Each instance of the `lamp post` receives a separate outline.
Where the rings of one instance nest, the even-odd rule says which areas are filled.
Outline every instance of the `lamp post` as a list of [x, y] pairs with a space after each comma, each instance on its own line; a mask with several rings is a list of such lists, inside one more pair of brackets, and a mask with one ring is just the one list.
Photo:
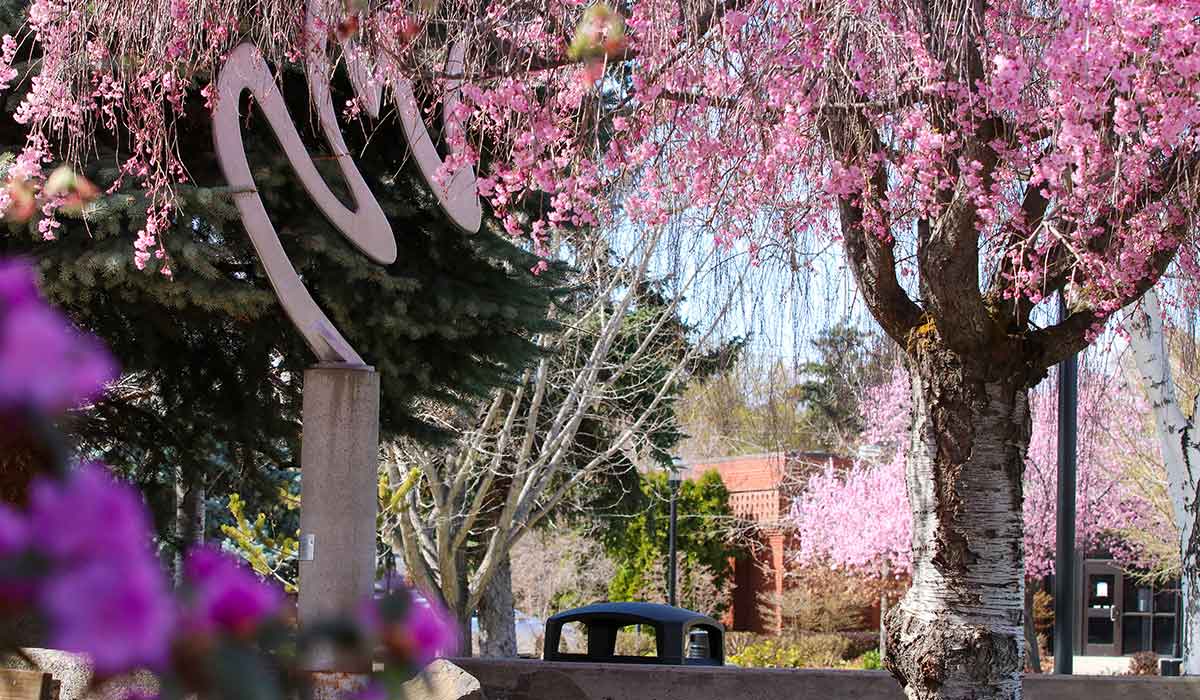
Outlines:
[[668, 475], [670, 490], [669, 521], [669, 544], [668, 583], [668, 604], [675, 607], [677, 603], [676, 589], [677, 571], [676, 536], [677, 510], [677, 495], [683, 476], [683, 461], [675, 456], [672, 460], [672, 467]]
[[[1068, 675], [1073, 674], [1073, 639], [1075, 627], [1075, 554], [1077, 403], [1077, 386], [1078, 358], [1073, 355], [1059, 364], [1058, 383], [1058, 460], [1057, 515], [1054, 606], [1055, 610], [1054, 654], [1054, 673]], [[1066, 319], [1068, 312], [1065, 299], [1060, 291], [1059, 320]]]

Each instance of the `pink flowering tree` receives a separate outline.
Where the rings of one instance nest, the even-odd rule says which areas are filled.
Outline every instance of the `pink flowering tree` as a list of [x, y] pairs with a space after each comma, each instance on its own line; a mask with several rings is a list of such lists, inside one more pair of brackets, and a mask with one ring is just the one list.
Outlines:
[[[800, 564], [827, 563], [873, 576], [911, 575], [911, 514], [907, 504], [905, 479], [908, 445], [900, 439], [911, 410], [908, 376], [898, 371], [889, 382], [868, 391], [864, 440], [882, 451], [879, 459], [858, 461], [852, 468], [841, 472], [831, 469], [812, 477], [792, 505], [791, 521], [801, 539], [796, 558]], [[1122, 536], [1133, 528], [1153, 527], [1154, 519], [1143, 498], [1129, 489], [1123, 476], [1131, 453], [1154, 454], [1155, 439], [1138, 420], [1131, 431], [1127, 426], [1130, 416], [1142, 415], [1147, 408], [1142, 397], [1118, 377], [1096, 376], [1084, 381], [1080, 391], [1076, 526], [1076, 546], [1082, 551], [1108, 550], [1121, 561], [1137, 566], [1145, 552], [1135, 543], [1122, 541]], [[1054, 574], [1057, 501], [1057, 394], [1040, 390], [1031, 396], [1031, 439], [1024, 466], [1024, 540], [1027, 579]]]
[[[1200, 123], [1200, 3], [1196, 0], [982, 0], [975, 2], [868, 0], [639, 0], [584, 9], [576, 0], [400, 3], [312, 2], [302, 17], [294, 0], [99, 0], [85, 4], [32, 0], [26, 34], [2, 45], [4, 62], [29, 66], [32, 88], [16, 113], [29, 127], [26, 147], [14, 167], [10, 199], [39, 206], [49, 230], [65, 195], [48, 191], [41, 170], [48, 160], [85, 158], [96, 133], [122, 131], [121, 172], [144, 183], [157, 212], [134, 242], [144, 258], [163, 251], [157, 237], [171, 211], [171, 187], [188, 173], [173, 148], [185, 90], [207, 90], [225, 52], [247, 38], [278, 64], [347, 65], [359, 86], [417, 81], [431, 102], [462, 78], [462, 99], [441, 130], [450, 152], [446, 174], [467, 163], [480, 168], [480, 192], [511, 231], [541, 245], [565, 227], [622, 219], [627, 228], [673, 225], [720, 243], [801, 256], [812, 240], [837, 241], [870, 314], [907, 351], [912, 369], [912, 419], [906, 473], [913, 524], [912, 589], [888, 617], [890, 667], [910, 698], [1014, 698], [1020, 695], [1020, 620], [1024, 574], [1023, 468], [1029, 437], [1029, 391], [1057, 361], [1086, 347], [1111, 314], [1135, 300], [1175, 262], [1192, 279]], [[462, 71], [442, 72], [450, 46], [465, 47]], [[1048, 323], [1045, 300], [1066, 297], [1065, 319]], [[338, 53], [340, 61], [311, 60], [316, 51]]]
[[906, 443], [911, 409], [911, 395], [907, 373], [897, 367], [888, 382], [867, 389], [863, 402], [864, 444], [879, 451], [877, 458], [857, 461], [850, 470], [835, 470], [831, 464], [823, 472], [812, 477], [793, 501], [788, 519], [800, 538], [796, 559], [800, 565], [826, 564], [880, 578], [906, 576], [911, 573], [911, 518], [905, 486]]
[[[169, 700], [192, 695], [280, 700], [306, 691], [301, 663], [312, 650], [333, 645], [343, 652], [374, 658], [381, 649], [388, 668], [373, 679], [380, 689], [397, 693], [400, 684], [440, 653], [454, 652], [456, 628], [449, 614], [411, 592], [365, 602], [354, 618], [323, 621], [296, 634], [287, 614], [282, 590], [265, 583], [231, 556], [205, 545], [190, 550], [184, 562], [182, 583], [174, 592], [152, 546], [153, 530], [149, 511], [139, 492], [95, 463], [72, 464], [52, 423], [66, 410], [98, 395], [116, 374], [115, 363], [99, 342], [74, 330], [63, 315], [39, 298], [31, 265], [0, 259], [0, 435], [25, 435], [25, 444], [41, 443], [35, 454], [50, 456], [30, 485], [23, 509], [0, 502], [0, 622], [32, 618], [47, 636], [39, 643], [88, 656], [98, 681], [143, 668], [155, 674], [160, 697]], [[3, 639], [0, 643], [8, 652], [29, 639]]]

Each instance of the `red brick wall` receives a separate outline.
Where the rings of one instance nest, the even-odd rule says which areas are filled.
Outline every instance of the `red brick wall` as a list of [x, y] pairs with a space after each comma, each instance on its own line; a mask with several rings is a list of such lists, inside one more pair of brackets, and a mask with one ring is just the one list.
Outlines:
[[782, 615], [778, 608], [764, 620], [759, 610], [759, 594], [765, 592], [782, 593], [787, 556], [787, 539], [782, 528], [794, 492], [802, 485], [807, 475], [822, 469], [831, 458], [840, 469], [850, 465], [850, 460], [825, 454], [778, 452], [743, 456], [693, 463], [689, 465], [689, 479], [710, 471], [718, 471], [730, 495], [730, 505], [735, 516], [753, 521], [760, 526], [760, 545], [753, 554], [735, 562], [733, 604], [725, 622], [731, 629], [740, 631], [773, 632], [781, 629]]

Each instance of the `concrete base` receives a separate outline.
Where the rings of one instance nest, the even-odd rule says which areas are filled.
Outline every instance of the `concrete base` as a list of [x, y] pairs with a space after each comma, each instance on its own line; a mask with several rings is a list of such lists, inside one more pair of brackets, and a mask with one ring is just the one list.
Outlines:
[[370, 684], [371, 675], [364, 673], [330, 672], [314, 672], [309, 676], [311, 695], [307, 700], [351, 700], [361, 697]]
[[[301, 468], [299, 619], [302, 625], [330, 616], [352, 612], [373, 594], [376, 569], [375, 548], [378, 488], [379, 378], [371, 367], [320, 365], [306, 371], [304, 377]], [[369, 660], [342, 658], [325, 649], [314, 654], [306, 663], [307, 670], [324, 672], [369, 673]]]
[[1130, 657], [1092, 656], [1074, 656], [1072, 663], [1074, 675], [1098, 675], [1105, 676], [1122, 675], [1130, 670], [1131, 661]]

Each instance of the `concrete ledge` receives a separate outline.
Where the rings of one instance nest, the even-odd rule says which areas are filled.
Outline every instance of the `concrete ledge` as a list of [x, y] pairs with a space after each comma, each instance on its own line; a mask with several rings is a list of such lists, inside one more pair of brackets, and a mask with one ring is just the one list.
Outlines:
[[[451, 664], [436, 661], [425, 676], [408, 685], [414, 700], [773, 700], [788, 699], [829, 700], [905, 700], [899, 685], [885, 671], [781, 670], [572, 663], [552, 663], [528, 660], [453, 659]], [[1200, 678], [1114, 677], [1090, 676], [1027, 676], [1025, 683], [1026, 700], [1200, 700]], [[157, 685], [149, 673], [111, 679], [89, 693], [91, 670], [86, 660], [72, 653], [42, 649], [24, 649], [42, 669], [62, 683], [60, 700], [123, 700], [130, 690], [153, 694]], [[12, 668], [29, 667], [16, 657], [8, 657], [4, 665]], [[471, 676], [458, 673], [457, 666]]]
[[[612, 664], [556, 663], [523, 660], [455, 659], [451, 661], [479, 680], [486, 700], [694, 700], [705, 698], [724, 700], [776, 700], [782, 698], [808, 698], [824, 700], [905, 700], [900, 687], [888, 673], [875, 671], [787, 670], [652, 666]], [[1025, 682], [1026, 700], [1197, 700], [1200, 696], [1200, 679], [1137, 677], [1080, 677], [1028, 676]]]

